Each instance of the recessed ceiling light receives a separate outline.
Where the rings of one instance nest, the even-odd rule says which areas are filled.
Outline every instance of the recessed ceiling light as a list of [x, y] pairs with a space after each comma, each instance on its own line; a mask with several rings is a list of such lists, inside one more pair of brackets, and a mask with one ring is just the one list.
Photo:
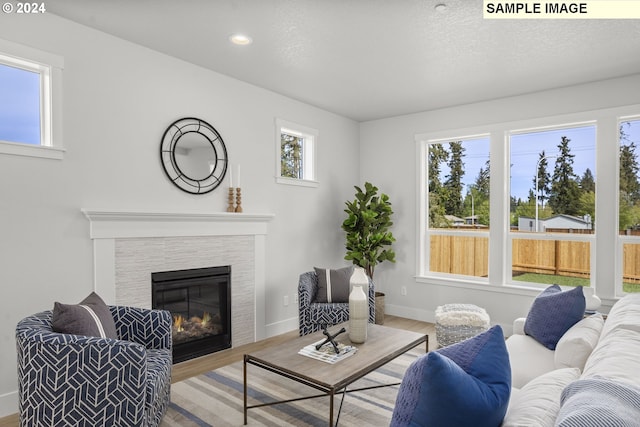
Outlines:
[[247, 45], [252, 43], [252, 38], [243, 34], [234, 34], [229, 37], [229, 39], [233, 44], [240, 45]]
[[439, 12], [443, 12], [447, 9], [447, 5], [443, 3], [440, 3], [435, 5], [434, 9]]

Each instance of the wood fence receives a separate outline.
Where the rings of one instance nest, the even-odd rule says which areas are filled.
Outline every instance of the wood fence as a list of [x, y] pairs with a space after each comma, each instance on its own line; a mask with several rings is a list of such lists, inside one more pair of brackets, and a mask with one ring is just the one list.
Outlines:
[[432, 235], [430, 238], [430, 271], [437, 272], [482, 277], [488, 276], [488, 238], [484, 237], [461, 236], [447, 235]]
[[[590, 278], [590, 243], [586, 242], [557, 240], [512, 239], [512, 269], [514, 274], [527, 272], [534, 273], [586, 278]], [[488, 277], [488, 238], [484, 237], [445, 235], [431, 235], [430, 240], [430, 271], [481, 277]], [[640, 244], [623, 244], [623, 281], [630, 283], [640, 283]]]
[[512, 239], [512, 268], [514, 273], [534, 273], [586, 278], [590, 277], [590, 242], [555, 240]]
[[623, 282], [634, 283], [640, 283], [640, 244], [623, 244]]

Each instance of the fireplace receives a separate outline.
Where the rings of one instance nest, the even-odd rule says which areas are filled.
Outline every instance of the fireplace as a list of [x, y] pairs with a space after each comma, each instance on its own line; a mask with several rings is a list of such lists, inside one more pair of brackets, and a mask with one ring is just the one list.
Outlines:
[[173, 318], [173, 362], [177, 363], [231, 347], [231, 266], [226, 266], [158, 272], [152, 273], [152, 307], [170, 311]]

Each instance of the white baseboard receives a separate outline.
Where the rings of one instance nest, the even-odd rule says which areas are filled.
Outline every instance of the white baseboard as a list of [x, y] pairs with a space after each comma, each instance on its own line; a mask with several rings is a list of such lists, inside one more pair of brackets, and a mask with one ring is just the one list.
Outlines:
[[11, 392], [0, 395], [0, 418], [15, 414], [18, 412], [18, 394], [17, 390], [12, 392]]
[[298, 330], [298, 325], [299, 319], [297, 316], [292, 318], [287, 319], [274, 323], [266, 325], [265, 328], [266, 338], [282, 334], [294, 330]]
[[385, 304], [385, 313], [390, 315], [416, 320], [432, 323], [435, 322], [435, 312], [431, 310], [425, 310], [396, 305], [390, 304]]
[[[391, 315], [410, 319], [433, 323], [435, 322], [435, 312], [431, 310], [424, 310], [394, 305], [385, 304], [385, 313]], [[492, 322], [492, 325], [498, 324], [502, 327], [504, 335], [508, 337], [513, 333], [513, 324], [508, 324]]]

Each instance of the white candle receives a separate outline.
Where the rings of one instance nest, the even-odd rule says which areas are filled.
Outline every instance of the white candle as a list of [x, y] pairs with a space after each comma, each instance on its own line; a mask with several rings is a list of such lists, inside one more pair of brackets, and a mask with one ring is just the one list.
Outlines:
[[232, 174], [232, 170], [233, 169], [229, 168], [229, 187], [232, 188], [233, 188], [233, 181]]
[[240, 179], [240, 165], [238, 165], [237, 168], [237, 187], [240, 188], [241, 188]]

